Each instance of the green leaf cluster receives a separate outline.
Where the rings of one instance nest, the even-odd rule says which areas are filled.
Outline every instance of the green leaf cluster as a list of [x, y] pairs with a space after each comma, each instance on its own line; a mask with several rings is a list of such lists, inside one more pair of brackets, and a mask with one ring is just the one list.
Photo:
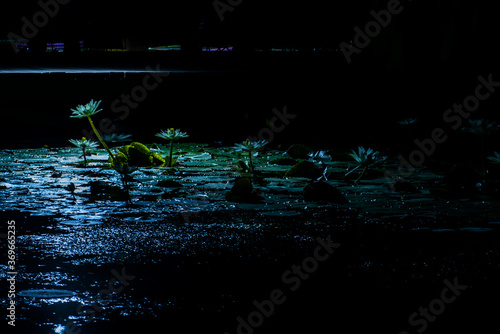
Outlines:
[[113, 169], [115, 165], [122, 165], [126, 164], [130, 166], [137, 167], [161, 167], [165, 165], [166, 161], [158, 154], [150, 151], [144, 144], [138, 142], [134, 142], [128, 145], [121, 147], [115, 157], [115, 160], [111, 162]]

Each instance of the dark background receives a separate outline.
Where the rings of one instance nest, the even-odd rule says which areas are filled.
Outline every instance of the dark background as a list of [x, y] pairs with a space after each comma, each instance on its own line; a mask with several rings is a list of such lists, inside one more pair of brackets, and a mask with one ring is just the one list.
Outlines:
[[[492, 3], [472, 1], [401, 1], [404, 8], [379, 35], [348, 64], [339, 49], [339, 43], [353, 40], [355, 26], [362, 28], [373, 19], [369, 11], [386, 9], [387, 1], [338, 1], [333, 4], [317, 1], [293, 3], [282, 1], [244, 1], [231, 12], [226, 12], [222, 23], [211, 1], [73, 1], [60, 6], [60, 12], [30, 41], [30, 54], [14, 54], [9, 44], [4, 42], [0, 58], [0, 69], [35, 67], [90, 67], [142, 69], [159, 65], [164, 70], [193, 72], [175, 72], [124, 120], [120, 122], [109, 109], [113, 101], [142, 82], [144, 74], [36, 74], [0, 74], [0, 120], [3, 124], [0, 142], [2, 148], [53, 146], [66, 145], [67, 139], [78, 137], [87, 125], [84, 121], [69, 119], [70, 109], [91, 99], [103, 100], [104, 111], [95, 118], [112, 118], [120, 131], [134, 134], [136, 139], [151, 142], [159, 129], [174, 126], [190, 131], [192, 140], [210, 141], [221, 140], [231, 143], [258, 133], [272, 116], [272, 109], [287, 106], [289, 112], [300, 116], [275, 138], [275, 144], [303, 141], [320, 145], [352, 148], [358, 145], [385, 147], [400, 145], [403, 140], [411, 147], [413, 139], [428, 137], [433, 128], [444, 126], [442, 116], [445, 110], [474, 92], [479, 74], [500, 79], [497, 62], [498, 20]], [[30, 19], [40, 8], [36, 1], [9, 4], [0, 13], [0, 37], [12, 33], [21, 34], [23, 15]], [[497, 119], [498, 97], [493, 94], [475, 114], [473, 118]], [[407, 137], [396, 121], [412, 116], [419, 120], [413, 137]], [[61, 54], [47, 54], [39, 47], [48, 42], [66, 42], [66, 51]], [[470, 139], [456, 131], [443, 148], [463, 147]], [[146, 52], [149, 46], [182, 44], [181, 52]], [[202, 46], [230, 46], [235, 46], [232, 53], [206, 53], [200, 51]], [[297, 52], [258, 52], [254, 49], [297, 48]], [[130, 52], [116, 54], [98, 50], [126, 47]], [[80, 52], [76, 46], [79, 40], [84, 40], [87, 52]]]

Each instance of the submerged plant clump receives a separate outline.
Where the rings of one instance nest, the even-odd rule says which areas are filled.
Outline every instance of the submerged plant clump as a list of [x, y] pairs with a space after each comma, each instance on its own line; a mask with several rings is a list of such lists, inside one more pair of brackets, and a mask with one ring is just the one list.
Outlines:
[[263, 199], [259, 191], [254, 190], [251, 179], [244, 177], [242, 178], [237, 178], [234, 183], [232, 189], [225, 194], [225, 199], [230, 202], [251, 203], [257, 203], [263, 200]]
[[84, 159], [84, 167], [87, 167], [87, 161], [86, 156], [90, 154], [90, 150], [92, 149], [96, 149], [98, 147], [98, 143], [91, 140], [89, 140], [84, 137], [81, 138], [83, 139], [78, 140], [74, 139], [70, 139], [69, 142], [75, 146], [81, 149], [82, 149], [82, 155]]
[[174, 159], [173, 158], [173, 142], [180, 139], [189, 137], [186, 132], [182, 132], [178, 129], [171, 128], [165, 131], [163, 130], [156, 134], [157, 137], [170, 141], [170, 151], [169, 156], [167, 162], [167, 167], [173, 167], [175, 163]]
[[304, 177], [313, 179], [316, 178], [320, 177], [322, 174], [322, 169], [314, 164], [313, 162], [309, 161], [301, 161], [290, 168], [285, 174], [286, 177]]
[[121, 147], [116, 155], [115, 160], [110, 161], [112, 168], [118, 167], [124, 165], [128, 165], [134, 167], [160, 167], [165, 165], [165, 160], [158, 154], [149, 150], [144, 144], [138, 142], [134, 142], [128, 145]]

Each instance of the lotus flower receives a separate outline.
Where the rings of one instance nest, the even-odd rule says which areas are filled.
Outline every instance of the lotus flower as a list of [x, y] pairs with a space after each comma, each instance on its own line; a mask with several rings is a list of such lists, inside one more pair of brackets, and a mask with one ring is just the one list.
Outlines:
[[92, 99], [88, 104], [84, 105], [78, 105], [75, 109], [71, 109], [72, 113], [71, 118], [83, 118], [87, 117], [88, 120], [95, 134], [102, 146], [106, 149], [110, 156], [113, 161], [115, 158], [113, 154], [101, 137], [94, 124], [91, 117], [101, 111], [103, 109], [98, 109], [99, 104], [100, 106], [101, 101], [95, 103]]
[[113, 133], [111, 134], [107, 134], [103, 135], [103, 138], [104, 142], [109, 143], [120, 143], [132, 141], [131, 140], [132, 135], [128, 134], [119, 134]]
[[162, 130], [158, 133], [155, 135], [158, 137], [170, 141], [170, 152], [169, 161], [167, 162], [167, 166], [171, 168], [174, 164], [173, 157], [173, 142], [180, 139], [188, 137], [190, 136], [186, 134], [188, 133], [182, 132], [178, 129], [171, 128], [166, 131]]
[[379, 152], [374, 150], [370, 148], [366, 149], [360, 145], [358, 148], [358, 152], [353, 151], [349, 155], [355, 160], [359, 163], [359, 166], [352, 170], [348, 173], [346, 175], [350, 174], [351, 172], [360, 167], [363, 167], [363, 171], [355, 182], [356, 184], [360, 180], [370, 165], [374, 165], [385, 161], [387, 157], [383, 156], [383, 157], [379, 156]]
[[251, 141], [247, 138], [244, 143], [234, 145], [233, 150], [235, 152], [247, 152], [249, 156], [249, 166], [252, 174], [254, 174], [254, 169], [253, 164], [252, 157], [255, 151], [257, 151], [263, 148], [268, 142], [265, 140]]
[[89, 149], [95, 149], [97, 148], [99, 144], [98, 143], [91, 140], [89, 140], [84, 137], [83, 138], [79, 140], [71, 139], [69, 141], [70, 143], [79, 148], [82, 149], [82, 155], [84, 159], [84, 165], [86, 168], [87, 164], [87, 161], [86, 156], [88, 152]]
[[156, 136], [170, 141], [175, 141], [184, 138], [189, 137], [186, 132], [182, 132], [178, 129], [171, 128], [166, 131], [162, 130], [158, 134], [157, 132]]
[[400, 121], [398, 121], [398, 124], [403, 125], [410, 125], [416, 122], [418, 120], [414, 118], [407, 118], [405, 119], [404, 119]]
[[103, 110], [101, 109], [97, 109], [101, 102], [102, 101], [94, 102], [94, 100], [91, 100], [88, 104], [84, 105], [78, 105], [75, 109], [71, 109], [72, 112], [73, 110], [73, 114], [69, 117], [76, 118], [80, 118], [89, 117], [94, 115]]
[[495, 164], [500, 164], [500, 153], [496, 152], [494, 152], [494, 156], [490, 156], [486, 158], [491, 162]]
[[253, 152], [259, 150], [263, 147], [268, 143], [266, 140], [251, 141], [248, 139], [243, 142], [244, 143], [234, 145], [233, 150], [236, 152]]
[[366, 150], [364, 147], [360, 146], [357, 153], [353, 150], [352, 149], [352, 153], [348, 154], [355, 159], [361, 166], [365, 167], [385, 161], [387, 157], [383, 156], [384, 157], [379, 157], [379, 152], [369, 148]]
[[479, 119], [477, 120], [468, 120], [469, 124], [469, 127], [465, 127], [461, 129], [462, 131], [472, 133], [478, 135], [482, 135], [489, 134], [499, 129], [500, 127], [500, 126], [495, 123], [495, 122], [483, 119]]

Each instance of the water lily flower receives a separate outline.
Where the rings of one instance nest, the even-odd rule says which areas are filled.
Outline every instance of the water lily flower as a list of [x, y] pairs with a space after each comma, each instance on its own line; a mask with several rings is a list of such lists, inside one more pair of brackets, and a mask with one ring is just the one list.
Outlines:
[[165, 131], [163, 130], [156, 134], [157, 137], [170, 141], [170, 150], [169, 161], [167, 162], [167, 166], [171, 168], [174, 164], [173, 157], [173, 142], [180, 139], [185, 138], [190, 136], [185, 133], [186, 132], [182, 132], [178, 129], [170, 128]]
[[355, 182], [356, 184], [360, 180], [370, 165], [374, 165], [385, 161], [387, 157], [383, 156], [379, 156], [380, 153], [370, 148], [366, 149], [360, 145], [358, 148], [358, 152], [353, 151], [349, 155], [355, 160], [359, 163], [359, 166], [352, 170], [348, 173], [346, 175], [350, 174], [351, 172], [360, 167], [363, 167], [363, 171]]
[[366, 149], [364, 147], [360, 146], [359, 148], [358, 146], [358, 152], [353, 151], [349, 155], [355, 159], [361, 166], [365, 167], [385, 161], [387, 157], [383, 156], [379, 156], [380, 152], [374, 150], [370, 148]]
[[83, 138], [79, 140], [71, 139], [69, 141], [70, 143], [79, 148], [89, 149], [93, 149], [97, 148], [99, 144], [98, 143], [91, 140], [89, 140], [84, 137]]
[[131, 137], [133, 136], [129, 134], [120, 134], [113, 133], [109, 134], [104, 134], [102, 137], [105, 143], [119, 143], [128, 142], [132, 140]]
[[247, 138], [243, 143], [239, 144], [235, 144], [234, 148], [233, 146], [233, 151], [238, 152], [253, 152], [259, 150], [269, 143], [265, 140], [251, 141]]
[[310, 158], [310, 160], [332, 160], [332, 156], [330, 155], [325, 151], [317, 151], [315, 152], [309, 153], [308, 155]]
[[173, 141], [188, 137], [190, 136], [186, 134], [188, 133], [182, 132], [178, 129], [171, 128], [167, 130], [166, 131], [162, 130], [158, 134], [157, 132], [156, 136], [161, 138], [167, 140]]
[[72, 115], [69, 117], [76, 118], [83, 118], [92, 116], [96, 114], [101, 111], [103, 110], [101, 109], [97, 109], [102, 101], [95, 102], [94, 100], [91, 100], [88, 104], [84, 105], [78, 105], [75, 109], [71, 109], [71, 111], [73, 111]]
[[398, 124], [403, 125], [409, 125], [414, 123], [418, 120], [415, 118], [408, 118], [404, 119], [400, 121], [398, 121]]
[[493, 152], [494, 156], [490, 156], [486, 158], [489, 160], [491, 160], [489, 161], [496, 164], [500, 164], [500, 153], [496, 152]]
[[98, 143], [91, 140], [89, 140], [84, 137], [83, 136], [80, 140], [70, 139], [69, 142], [75, 146], [81, 149], [82, 149], [82, 155], [84, 159], [84, 165], [86, 168], [87, 164], [87, 160], [86, 157], [88, 150], [92, 149], [96, 149], [98, 147]]
[[101, 111], [103, 109], [98, 109], [99, 104], [100, 106], [101, 101], [95, 102], [92, 99], [88, 104], [84, 105], [78, 105], [75, 109], [71, 109], [72, 113], [71, 118], [87, 118], [95, 134], [102, 146], [106, 149], [110, 156], [113, 161], [115, 158], [113, 154], [100, 135], [93, 122], [91, 117]]
[[249, 157], [249, 166], [252, 174], [254, 174], [254, 170], [252, 158], [254, 152], [259, 150], [263, 148], [268, 142], [265, 140], [251, 141], [247, 138], [244, 143], [234, 145], [233, 150], [235, 152], [247, 152]]
[[469, 123], [469, 127], [465, 127], [461, 129], [462, 131], [472, 133], [478, 135], [482, 135], [489, 134], [499, 129], [500, 127], [500, 126], [496, 124], [496, 122], [491, 121], [483, 119], [479, 119], [475, 120], [468, 120]]

